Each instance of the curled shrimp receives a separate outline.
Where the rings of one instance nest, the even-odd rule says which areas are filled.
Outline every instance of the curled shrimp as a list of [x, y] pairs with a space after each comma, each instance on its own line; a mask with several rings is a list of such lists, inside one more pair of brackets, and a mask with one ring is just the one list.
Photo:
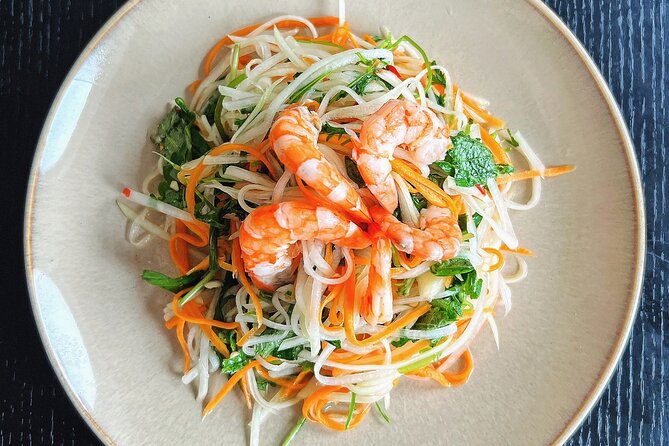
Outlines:
[[281, 112], [272, 127], [269, 136], [273, 148], [280, 161], [292, 172], [328, 200], [336, 204], [360, 221], [370, 222], [368, 210], [350, 181], [337, 171], [336, 167], [329, 162], [318, 149], [317, 143], [320, 130], [320, 120], [317, 114], [308, 110], [305, 106], [288, 107]]
[[363, 249], [371, 244], [370, 236], [344, 215], [329, 208], [299, 201], [288, 201], [259, 207], [249, 214], [242, 224], [239, 233], [239, 238], [244, 268], [256, 286], [263, 290], [272, 291], [278, 286], [289, 281], [291, 274], [292, 260], [299, 255], [299, 248], [294, 244], [298, 241], [315, 239], [354, 249]]
[[425, 176], [429, 171], [428, 165], [444, 158], [449, 141], [447, 128], [430, 109], [415, 103], [402, 100], [391, 100], [364, 121], [361, 131], [360, 143], [353, 152], [353, 158], [357, 165], [361, 175], [370, 190], [384, 208], [392, 213], [396, 208], [398, 203], [397, 189], [391, 174], [391, 161], [395, 156], [411, 162], [420, 168]]
[[370, 213], [374, 221], [378, 224], [381, 231], [391, 240], [398, 250], [415, 255], [426, 260], [432, 260], [436, 261], [449, 259], [455, 256], [460, 247], [462, 239], [462, 233], [457, 221], [449, 209], [431, 206], [421, 211], [419, 223], [420, 229], [409, 226], [401, 222], [381, 206], [375, 206], [370, 209]]

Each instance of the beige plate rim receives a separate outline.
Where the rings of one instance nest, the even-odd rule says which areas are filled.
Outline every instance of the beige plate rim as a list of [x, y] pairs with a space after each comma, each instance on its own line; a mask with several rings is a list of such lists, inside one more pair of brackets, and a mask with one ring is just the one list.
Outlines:
[[[610, 380], [626, 346], [637, 314], [640, 299], [645, 261], [646, 241], [645, 227], [646, 223], [645, 208], [639, 169], [633, 143], [618, 105], [600, 71], [577, 37], [573, 34], [552, 9], [539, 0], [523, 0], [528, 3], [562, 35], [576, 52], [594, 79], [614, 121], [625, 149], [629, 171], [633, 184], [636, 218], [636, 243], [634, 281], [624, 324], [620, 332], [604, 369], [578, 409], [566, 423], [561, 432], [551, 443], [562, 444], [576, 431], [596, 403]], [[50, 344], [40, 312], [33, 280], [32, 259], [32, 232], [34, 201], [38, 180], [38, 166], [45, 150], [47, 134], [46, 129], [50, 127], [61, 104], [65, 92], [72, 82], [77, 71], [89, 55], [113, 27], [143, 0], [130, 0], [118, 10], [103, 26], [87, 45], [76, 61], [63, 82], [50, 108], [37, 145], [29, 178], [29, 184], [26, 199], [24, 225], [24, 256], [26, 276], [31, 304], [38, 331], [50, 362], [59, 381], [77, 410], [99, 438], [108, 444], [114, 444], [113, 440], [79, 401]]]

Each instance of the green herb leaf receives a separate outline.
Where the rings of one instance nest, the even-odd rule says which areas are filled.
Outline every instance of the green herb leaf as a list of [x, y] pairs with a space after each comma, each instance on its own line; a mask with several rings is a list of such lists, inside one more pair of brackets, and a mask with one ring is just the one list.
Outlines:
[[142, 274], [142, 279], [153, 285], [175, 293], [180, 291], [185, 288], [192, 285], [200, 280], [203, 275], [203, 271], [197, 271], [190, 274], [174, 278], [168, 276], [159, 272], [148, 270], [144, 270]]
[[304, 349], [304, 345], [298, 345], [292, 348], [282, 350], [274, 352], [274, 356], [286, 360], [297, 360], [299, 357], [299, 353]]
[[330, 343], [331, 344], [337, 348], [341, 349], [341, 341], [339, 340], [327, 340], [326, 342]]
[[410, 339], [406, 337], [403, 336], [398, 339], [394, 341], [391, 342], [392, 345], [398, 348], [404, 346], [408, 341], [409, 343]]
[[321, 133], [324, 133], [331, 137], [335, 135], [345, 135], [346, 133], [345, 129], [342, 127], [335, 127], [326, 122], [327, 123], [323, 123], [321, 130]]
[[[216, 121], [215, 117], [219, 115], [216, 112], [221, 95], [216, 88], [213, 93], [208, 100], [204, 108], [202, 113], [207, 119], [210, 124]], [[223, 133], [220, 134], [223, 136]], [[220, 109], [219, 112], [220, 115]]]
[[[460, 214], [458, 217], [458, 223], [463, 235], [468, 233], [467, 228], [467, 214]], [[483, 217], [479, 214], [475, 212], [472, 216], [472, 220], [477, 228], [481, 222]]]
[[470, 272], [474, 270], [474, 267], [468, 259], [460, 257], [454, 257], [454, 258], [435, 263], [429, 268], [433, 275], [444, 277], [449, 276], [453, 276], [457, 274], [462, 274]]
[[479, 297], [482, 290], [482, 279], [477, 279], [477, 276], [475, 272], [470, 272], [467, 276], [461, 287], [459, 296], [461, 301], [464, 301], [468, 297], [475, 299]]
[[520, 145], [511, 132], [510, 129], [506, 129], [508, 136], [508, 138], [505, 138], [508, 143], [514, 147], [519, 147], [519, 145]]
[[266, 391], [269, 385], [274, 386], [275, 384], [269, 381], [268, 381], [261, 376], [255, 376], [257, 388], [262, 391]]
[[367, 187], [360, 173], [356, 163], [349, 157], [345, 157], [345, 164], [348, 176], [353, 181], [360, 187]]
[[[165, 179], [159, 183], [158, 188], [159, 197], [155, 197], [166, 203], [181, 209], [186, 208], [185, 197], [185, 187], [176, 181], [177, 190], [172, 189], [171, 185], [173, 180], [169, 180]], [[171, 167], [167, 164], [166, 163], [165, 168]]]
[[[182, 209], [186, 206], [183, 197], [183, 187], [177, 180], [178, 167], [208, 152], [210, 148], [208, 144], [194, 124], [195, 114], [185, 104], [182, 98], [175, 99], [177, 106], [172, 108], [159, 123], [151, 138], [160, 153], [164, 157], [163, 170], [164, 179], [158, 186], [160, 196], [155, 198]], [[172, 181], [177, 181], [177, 187], [176, 191], [171, 188]]]
[[[273, 341], [260, 343], [255, 346], [255, 352], [256, 356], [266, 357], [274, 355], [282, 341], [283, 340]], [[273, 335], [278, 333], [278, 330], [272, 329], [266, 329], [262, 336], [268, 336]]]
[[514, 167], [506, 164], [498, 164], [496, 165], [497, 169], [497, 175], [509, 174], [514, 172], [515, 171]]
[[462, 303], [457, 299], [453, 299], [451, 297], [447, 298], [434, 300], [431, 302], [432, 308], [425, 314], [419, 318], [412, 328], [415, 330], [432, 330], [443, 327], [457, 321], [458, 318], [462, 316]]
[[475, 139], [468, 136], [462, 132], [451, 138], [453, 146], [447, 153], [447, 160], [449, 157], [456, 173], [454, 173], [455, 185], [463, 187], [470, 187], [479, 184], [485, 185], [490, 178], [495, 178], [498, 174], [498, 169], [494, 162], [493, 155], [480, 139]]
[[[447, 81], [445, 77], [443, 72], [440, 70], [435, 70], [437, 71], [433, 71], [433, 84], [438, 85], [440, 85], [446, 87], [447, 85]], [[432, 61], [431, 64], [432, 66], [437, 65], [437, 61]]]
[[221, 364], [221, 372], [232, 375], [240, 370], [250, 362], [252, 358], [244, 353], [243, 351], [238, 351], [231, 354], [229, 358], [222, 359]]
[[422, 195], [418, 193], [412, 193], [411, 195], [410, 193], [413, 202], [417, 210], [420, 211], [428, 206], [428, 202], [426, 198]]
[[409, 279], [404, 279], [404, 280], [398, 290], [398, 294], [405, 296], [408, 295], [409, 292], [412, 286], [415, 281], [415, 278], [407, 278]]

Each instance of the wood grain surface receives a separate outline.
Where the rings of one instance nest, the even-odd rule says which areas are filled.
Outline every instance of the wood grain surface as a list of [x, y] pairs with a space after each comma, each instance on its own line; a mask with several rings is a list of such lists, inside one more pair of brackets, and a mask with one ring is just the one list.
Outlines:
[[[630, 342], [611, 382], [584, 424], [570, 441], [568, 445], [669, 445], [669, 357], [669, 299], [667, 289], [669, 249], [669, 213], [667, 171], [669, 164], [669, 91], [669, 0], [546, 0], [583, 43], [609, 83], [631, 132], [640, 162], [648, 215], [648, 251], [641, 307]], [[40, 444], [73, 445], [98, 444], [97, 440], [75, 410], [57, 381], [47, 360], [35, 327], [24, 281], [22, 254], [22, 226], [27, 177], [38, 135], [49, 107], [65, 75], [81, 50], [98, 29], [123, 2], [114, 0], [0, 0], [0, 146], [2, 150], [2, 209], [9, 214], [1, 220], [2, 254], [0, 258], [0, 275], [2, 279], [0, 317], [0, 446]]]

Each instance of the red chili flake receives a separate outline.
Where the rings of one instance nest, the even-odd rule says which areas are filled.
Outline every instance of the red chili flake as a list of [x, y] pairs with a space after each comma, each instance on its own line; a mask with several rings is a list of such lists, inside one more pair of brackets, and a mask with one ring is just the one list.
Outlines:
[[476, 188], [480, 191], [482, 195], [486, 195], [486, 191], [482, 185], [478, 184], [475, 184]]
[[391, 72], [395, 75], [401, 80], [402, 79], [399, 72], [398, 71], [393, 65], [388, 65], [387, 64], [386, 69]]

